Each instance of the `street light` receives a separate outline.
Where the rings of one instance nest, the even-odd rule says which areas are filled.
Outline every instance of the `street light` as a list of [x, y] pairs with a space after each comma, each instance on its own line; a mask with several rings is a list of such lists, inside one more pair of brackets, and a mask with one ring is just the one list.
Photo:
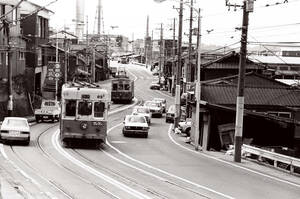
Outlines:
[[[196, 93], [195, 92], [196, 102], [196, 106], [195, 137], [195, 150], [199, 150], [199, 136], [200, 126], [199, 128], [200, 122], [200, 113], [201, 91], [200, 77], [201, 67], [201, 52], [200, 48], [201, 44], [201, 33], [200, 35], [201, 20], [200, 9], [198, 10], [190, 5], [183, 2], [183, 0], [171, 0], [173, 1], [180, 2], [179, 24], [178, 46], [178, 61], [176, 85], [175, 97], [176, 113], [178, 117], [176, 118], [175, 116], [175, 125], [173, 126], [177, 127], [180, 117], [180, 93], [181, 63], [181, 48], [182, 26], [182, 16], [183, 4], [184, 4], [191, 8], [197, 13], [198, 17], [198, 24], [199, 30], [198, 35], [197, 58], [197, 72], [196, 89], [195, 87]], [[167, 0], [154, 0], [155, 2], [160, 3], [165, 1]], [[203, 150], [206, 150], [206, 142], [204, 148], [203, 146]]]

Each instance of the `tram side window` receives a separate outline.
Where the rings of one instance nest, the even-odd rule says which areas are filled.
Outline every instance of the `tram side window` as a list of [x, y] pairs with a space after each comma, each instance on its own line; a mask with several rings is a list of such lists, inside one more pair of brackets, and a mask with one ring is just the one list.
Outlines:
[[95, 102], [94, 107], [94, 117], [103, 117], [105, 108], [105, 103], [101, 102]]
[[76, 114], [76, 100], [68, 100], [66, 103], [66, 114], [64, 115], [69, 116], [74, 116], [75, 118]]
[[117, 90], [118, 86], [118, 84], [113, 84], [112, 90]]
[[85, 101], [83, 102], [79, 102], [78, 107], [78, 114], [81, 115], [91, 115], [92, 113], [92, 102], [89, 102]]
[[124, 84], [124, 90], [129, 90], [130, 88], [129, 84]]

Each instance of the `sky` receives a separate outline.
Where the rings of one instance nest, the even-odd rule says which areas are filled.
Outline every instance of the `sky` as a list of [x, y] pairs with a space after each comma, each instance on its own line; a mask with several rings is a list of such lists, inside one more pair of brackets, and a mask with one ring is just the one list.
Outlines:
[[[120, 34], [128, 37], [130, 41], [132, 39], [144, 38], [146, 33], [146, 19], [149, 14], [150, 37], [153, 30], [153, 38], [158, 40], [160, 31], [160, 23], [163, 23], [164, 31], [164, 38], [172, 38], [172, 31], [171, 29], [174, 16], [178, 22], [178, 10], [179, 4], [178, 0], [167, 0], [161, 3], [157, 3], [153, 0], [102, 0], [104, 29], [105, 33]], [[300, 0], [289, 0], [285, 3], [286, 0], [256, 0], [254, 3], [254, 12], [249, 14], [249, 30], [248, 41], [257, 42], [300, 42], [300, 16], [299, 12], [300, 6]], [[228, 10], [225, 4], [225, 0], [195, 0], [194, 6], [196, 9], [201, 8], [201, 33], [202, 35], [201, 42], [210, 45], [230, 45], [240, 41], [241, 32], [235, 29], [242, 26], [242, 10], [238, 7], [235, 12], [233, 7]], [[57, 29], [62, 29], [65, 25], [70, 27], [72, 31], [76, 27], [72, 19], [75, 19], [75, 12], [76, 0], [59, 0], [48, 7], [51, 10], [55, 12], [50, 19], [50, 25]], [[97, 25], [95, 20], [97, 0], [85, 0], [85, 15], [88, 16], [89, 33], [97, 32]], [[183, 32], [188, 34], [190, 8], [184, 4], [183, 28]], [[46, 5], [54, 0], [29, 0], [40, 5]], [[232, 4], [242, 5], [243, 0], [228, 0]], [[197, 27], [197, 18], [194, 18], [193, 27]], [[184, 34], [182, 39], [188, 42], [188, 36]], [[178, 33], [178, 24], [176, 27], [176, 36]], [[119, 26], [112, 30], [111, 26]], [[184, 1], [189, 5], [188, 0]], [[197, 16], [196, 11], [193, 16]], [[193, 38], [194, 43], [197, 38]]]

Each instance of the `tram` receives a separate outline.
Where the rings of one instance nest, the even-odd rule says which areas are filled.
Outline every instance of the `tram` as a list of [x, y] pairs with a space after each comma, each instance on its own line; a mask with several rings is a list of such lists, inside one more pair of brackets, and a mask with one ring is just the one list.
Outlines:
[[70, 144], [74, 141], [79, 142], [86, 142], [90, 141], [96, 144], [99, 144], [106, 141], [107, 131], [108, 112], [110, 100], [107, 90], [101, 88], [97, 85], [85, 82], [71, 82], [64, 84], [62, 87], [61, 106], [62, 114], [61, 112], [60, 129], [60, 138], [62, 142], [66, 146]]
[[115, 103], [129, 103], [133, 100], [134, 96], [134, 81], [127, 76], [125, 71], [120, 70], [116, 76], [116, 78], [112, 79], [111, 98], [112, 102]]

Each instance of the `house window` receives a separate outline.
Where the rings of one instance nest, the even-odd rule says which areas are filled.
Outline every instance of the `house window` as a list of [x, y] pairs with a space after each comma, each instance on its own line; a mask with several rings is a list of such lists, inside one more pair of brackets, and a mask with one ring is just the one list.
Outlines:
[[39, 66], [42, 65], [42, 49], [40, 48], [38, 48], [38, 64]]
[[288, 70], [288, 67], [286, 66], [282, 66], [281, 65], [280, 70]]
[[300, 67], [291, 67], [291, 70], [294, 71], [300, 71]]
[[25, 60], [25, 53], [20, 51], [19, 54], [19, 60]]
[[1, 5], [1, 15], [4, 15], [5, 13], [5, 5]]
[[292, 116], [290, 112], [268, 112], [268, 115], [279, 116], [277, 117], [291, 118], [291, 116]]
[[7, 67], [8, 65], [9, 54], [6, 52], [5, 55], [6, 56], [5, 61], [7, 63], [5, 63]]

